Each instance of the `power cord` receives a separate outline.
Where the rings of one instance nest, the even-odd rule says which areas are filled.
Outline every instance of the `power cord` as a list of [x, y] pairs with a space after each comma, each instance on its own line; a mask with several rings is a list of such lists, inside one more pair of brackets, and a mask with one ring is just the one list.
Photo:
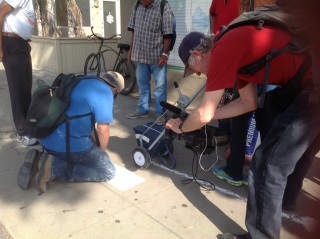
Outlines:
[[[205, 179], [201, 179], [197, 177], [198, 166], [199, 164], [198, 162], [198, 154], [194, 151], [193, 150], [194, 154], [192, 162], [192, 178], [190, 179], [186, 179], [182, 181], [182, 184], [188, 184], [192, 182], [196, 182], [199, 186], [207, 190], [215, 190], [215, 186], [216, 187], [214, 183], [210, 181]], [[204, 186], [204, 184], [200, 182], [205, 182], [212, 186], [213, 187], [210, 187]], [[195, 162], [195, 161], [196, 161], [196, 165]]]
[[[214, 136], [215, 144], [215, 149], [217, 158], [215, 162], [207, 169], [204, 169], [202, 165], [201, 164], [202, 157], [207, 147], [207, 143], [208, 139], [207, 135], [206, 126], [205, 127], [205, 133], [206, 141], [205, 146], [201, 154], [198, 154], [196, 151], [192, 150], [194, 154], [192, 162], [192, 178], [190, 179], [186, 179], [182, 181], [182, 184], [188, 184], [192, 182], [196, 182], [199, 186], [207, 190], [215, 190], [215, 186], [216, 187], [214, 183], [208, 180], [198, 178], [197, 175], [198, 168], [200, 165], [200, 167], [203, 171], [207, 171], [211, 170], [218, 161], [217, 145], [217, 141], [215, 137]], [[205, 186], [200, 182], [205, 182], [212, 186], [212, 188]], [[196, 160], [196, 165], [195, 163]]]

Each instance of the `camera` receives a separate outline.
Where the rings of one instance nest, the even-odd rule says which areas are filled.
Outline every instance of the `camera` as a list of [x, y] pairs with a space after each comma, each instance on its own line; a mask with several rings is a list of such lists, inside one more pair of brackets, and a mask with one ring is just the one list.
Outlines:
[[[214, 142], [215, 128], [211, 126], [207, 125], [197, 130], [185, 133], [178, 134], [170, 129], [166, 128], [165, 131], [165, 136], [170, 139], [174, 139], [183, 140], [186, 148], [191, 150], [198, 154], [204, 153], [205, 154], [209, 154], [214, 150], [215, 146]], [[174, 113], [173, 118], [179, 118], [183, 121], [188, 117], [188, 113], [187, 113], [179, 108], [172, 105], [166, 102], [161, 102], [160, 105], [166, 109]]]

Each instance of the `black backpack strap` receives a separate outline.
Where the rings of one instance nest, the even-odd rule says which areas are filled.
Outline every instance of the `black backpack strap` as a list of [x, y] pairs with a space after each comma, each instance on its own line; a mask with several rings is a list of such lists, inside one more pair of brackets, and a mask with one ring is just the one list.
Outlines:
[[160, 4], [161, 13], [161, 17], [163, 17], [164, 8], [167, 1], [168, 0], [161, 0], [161, 6]]
[[96, 123], [94, 114], [92, 114], [91, 117], [91, 122], [93, 129], [95, 137], [96, 143], [96, 144], [99, 148], [100, 144], [100, 143], [97, 131], [95, 127], [95, 123]]
[[91, 115], [94, 115], [91, 113], [86, 113], [88, 114], [84, 114], [72, 116], [66, 116], [66, 120], [65, 118], [66, 124], [66, 155], [68, 168], [68, 172], [71, 173], [72, 171], [72, 166], [70, 154], [71, 154], [70, 149], [70, 121], [76, 119], [84, 117]]

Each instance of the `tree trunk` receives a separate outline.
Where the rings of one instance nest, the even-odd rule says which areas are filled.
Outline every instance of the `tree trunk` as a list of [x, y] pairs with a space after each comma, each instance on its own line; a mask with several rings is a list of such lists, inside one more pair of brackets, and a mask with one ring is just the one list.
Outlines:
[[56, 11], [62, 11], [66, 14], [60, 14], [64, 19], [59, 19], [60, 24], [63, 23], [62, 26], [66, 26], [68, 29], [68, 37], [85, 37], [85, 33], [83, 29], [83, 22], [82, 15], [78, 6], [77, 5], [75, 0], [59, 0], [61, 1], [53, 0], [34, 0], [35, 16], [36, 25], [35, 34], [39, 36], [57, 37], [61, 37], [62, 33], [57, 24], [57, 17], [55, 9], [60, 9]]
[[86, 36], [84, 31], [82, 27], [83, 27], [83, 20], [81, 12], [75, 1], [76, 0], [67, 0], [68, 20], [68, 36], [71, 37], [84, 37]]

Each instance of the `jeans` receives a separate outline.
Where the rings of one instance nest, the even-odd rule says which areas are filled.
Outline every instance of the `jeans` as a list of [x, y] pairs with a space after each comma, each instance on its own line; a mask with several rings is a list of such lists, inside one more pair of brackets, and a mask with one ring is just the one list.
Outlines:
[[107, 153], [102, 150], [96, 146], [94, 146], [89, 149], [85, 151], [81, 152], [74, 152], [70, 153], [70, 158], [72, 167], [72, 171], [68, 170], [68, 161], [65, 153], [55, 152], [47, 150], [49, 154], [53, 155], [51, 169], [51, 180], [58, 179], [62, 181], [87, 182], [104, 182], [114, 178], [116, 172], [116, 168], [110, 159]]
[[3, 43], [2, 48], [4, 52], [3, 63], [5, 69], [8, 86], [10, 95], [13, 120], [18, 134], [22, 136], [25, 135], [24, 130], [24, 124], [27, 113], [31, 100], [32, 78], [32, 64], [30, 52], [31, 48], [28, 42], [22, 39], [11, 37], [6, 37], [2, 37]]
[[152, 73], [155, 81], [154, 98], [155, 96], [155, 112], [163, 114], [165, 110], [160, 104], [161, 101], [167, 101], [167, 65], [160, 67], [156, 65], [150, 65], [137, 62], [136, 76], [139, 89], [139, 100], [137, 108], [137, 113], [146, 113], [149, 111], [151, 102], [151, 89], [150, 85], [151, 75]]
[[278, 114], [274, 120], [272, 127], [259, 147], [257, 148], [252, 160], [249, 175], [248, 200], [246, 218], [246, 225], [251, 238], [258, 239], [270, 238], [275, 239], [280, 238], [282, 203], [288, 177], [294, 170], [298, 161], [302, 158], [302, 156], [312, 148], [319, 137], [320, 128], [319, 125], [320, 118], [319, 103], [310, 103], [308, 100], [311, 89], [308, 85], [305, 90], [298, 95], [290, 106], [282, 113]]

